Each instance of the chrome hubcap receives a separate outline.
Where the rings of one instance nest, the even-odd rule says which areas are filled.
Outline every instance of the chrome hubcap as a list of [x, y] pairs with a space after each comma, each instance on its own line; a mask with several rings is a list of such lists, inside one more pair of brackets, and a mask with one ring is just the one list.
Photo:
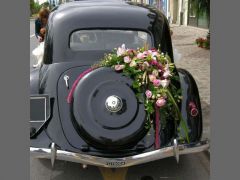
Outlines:
[[121, 110], [122, 108], [123, 103], [122, 102], [121, 98], [115, 95], [113, 95], [109, 96], [106, 100], [105, 105], [108, 111], [113, 112], [117, 112]]

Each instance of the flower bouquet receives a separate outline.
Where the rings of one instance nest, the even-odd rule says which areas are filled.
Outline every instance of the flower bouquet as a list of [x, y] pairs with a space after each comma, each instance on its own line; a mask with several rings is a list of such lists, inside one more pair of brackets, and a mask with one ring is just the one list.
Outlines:
[[199, 47], [207, 49], [210, 49], [210, 41], [207, 37], [207, 39], [202, 38], [198, 38], [197, 40], [196, 38], [196, 43], [198, 46]]
[[[175, 65], [171, 61], [169, 56], [156, 49], [148, 49], [144, 48], [134, 49], [126, 49], [124, 43], [122, 46], [114, 50], [113, 53], [108, 54], [94, 67], [110, 67], [115, 69], [115, 71], [120, 72], [133, 79], [132, 89], [133, 89], [137, 97], [140, 102], [144, 103], [147, 116], [146, 124], [146, 128], [150, 129], [154, 124], [156, 132], [160, 130], [160, 121], [166, 120], [169, 118], [161, 118], [168, 116], [174, 117], [171, 119], [174, 120], [176, 129], [177, 129], [179, 122], [181, 127], [184, 131], [186, 139], [189, 143], [188, 130], [186, 123], [182, 117], [178, 104], [181, 100], [181, 90], [175, 86], [173, 82], [178, 79], [176, 72]], [[158, 136], [156, 133], [156, 138]]]

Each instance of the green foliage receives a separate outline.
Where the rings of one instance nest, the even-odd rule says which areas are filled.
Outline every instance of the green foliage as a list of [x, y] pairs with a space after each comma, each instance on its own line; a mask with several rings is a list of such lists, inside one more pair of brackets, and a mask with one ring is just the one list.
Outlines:
[[38, 5], [40, 4], [33, 1], [35, 0], [30, 0], [30, 11], [31, 15], [36, 14], [38, 13], [42, 6], [40, 5]]
[[49, 3], [50, 2], [44, 2], [44, 3], [40, 5], [39, 3], [34, 1], [35, 0], [31, 0], [29, 1], [30, 11], [30, 15], [37, 14], [39, 13], [37, 12], [39, 12], [41, 8], [49, 8], [51, 11], [52, 7]]
[[44, 2], [41, 6], [45, 8], [51, 7], [50, 6], [49, 2]]
[[210, 16], [210, 0], [191, 0], [193, 4], [193, 7], [199, 15], [202, 15], [206, 12], [208, 19]]

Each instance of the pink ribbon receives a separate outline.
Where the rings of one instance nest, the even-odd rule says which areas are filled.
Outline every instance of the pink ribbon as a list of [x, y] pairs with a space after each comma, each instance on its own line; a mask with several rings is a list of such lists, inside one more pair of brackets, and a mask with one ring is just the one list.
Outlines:
[[156, 105], [155, 107], [155, 149], [159, 149], [160, 147], [160, 139], [159, 135], [160, 125], [160, 116], [159, 109]]
[[94, 70], [94, 68], [90, 68], [81, 73], [78, 77], [74, 82], [70, 91], [67, 98], [67, 102], [70, 104], [72, 102], [73, 98], [73, 94], [76, 87], [78, 83], [85, 75]]

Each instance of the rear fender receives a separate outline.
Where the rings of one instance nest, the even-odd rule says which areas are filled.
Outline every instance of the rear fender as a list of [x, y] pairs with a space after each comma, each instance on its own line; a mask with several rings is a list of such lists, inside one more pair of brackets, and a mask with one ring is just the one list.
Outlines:
[[32, 72], [31, 70], [30, 77], [30, 93], [31, 95], [35, 94], [39, 94], [39, 68], [36, 69], [35, 68]]
[[[177, 69], [179, 74], [182, 92], [182, 97], [181, 112], [184, 119], [188, 127], [189, 131], [189, 136], [190, 142], [196, 142], [200, 141], [202, 133], [202, 115], [201, 104], [197, 85], [192, 75], [187, 71], [183, 69]], [[198, 112], [197, 114], [193, 115], [193, 113], [191, 113], [192, 108], [192, 104], [194, 104]], [[186, 138], [180, 126], [179, 129], [180, 127], [179, 135], [185, 139]]]

